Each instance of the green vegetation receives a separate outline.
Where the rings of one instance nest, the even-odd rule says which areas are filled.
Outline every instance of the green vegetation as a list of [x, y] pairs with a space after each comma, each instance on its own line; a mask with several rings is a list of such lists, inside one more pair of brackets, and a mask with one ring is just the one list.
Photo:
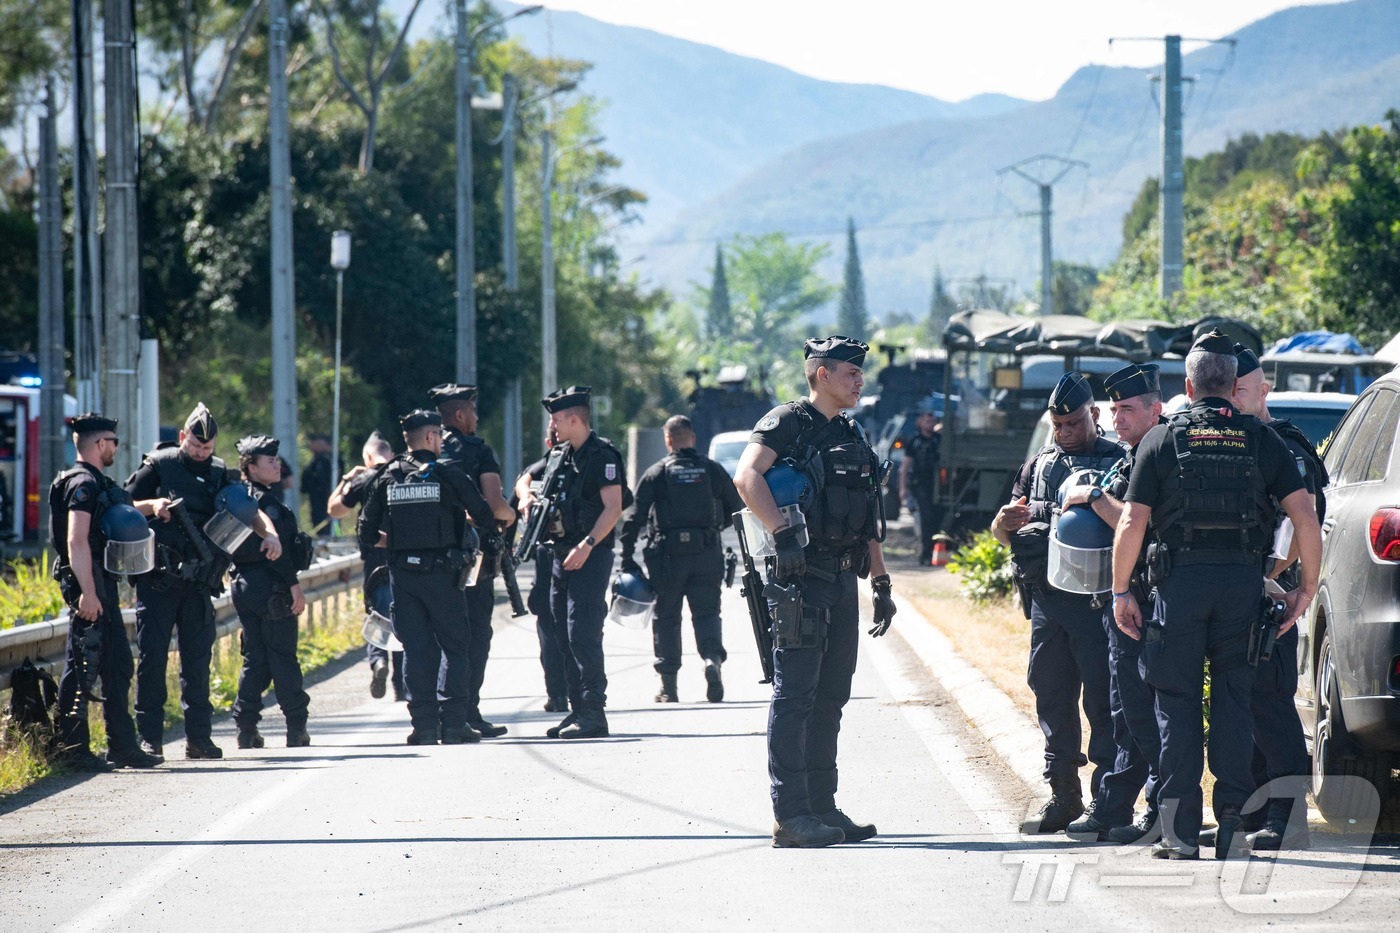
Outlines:
[[6, 572], [0, 579], [0, 629], [20, 626], [54, 618], [63, 610], [64, 606], [58, 584], [52, 579], [48, 554], [46, 552], [39, 561], [13, 560], [8, 562]]
[[948, 570], [961, 576], [964, 580], [959, 590], [962, 595], [975, 603], [981, 603], [1002, 600], [1010, 596], [1013, 585], [1009, 549], [996, 540], [991, 531], [981, 531], [976, 534], [969, 543], [958, 549], [949, 561]]

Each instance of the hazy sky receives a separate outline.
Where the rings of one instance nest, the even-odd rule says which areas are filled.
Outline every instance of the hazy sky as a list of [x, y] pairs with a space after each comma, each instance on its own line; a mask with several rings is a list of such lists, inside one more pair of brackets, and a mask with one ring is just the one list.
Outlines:
[[[1049, 98], [1077, 68], [1090, 63], [1143, 66], [1161, 62], [1161, 43], [1107, 44], [1110, 37], [1160, 36], [1171, 33], [1200, 38], [1222, 37], [1277, 10], [1306, 4], [1291, 0], [883, 0], [877, 3], [825, 0], [544, 0], [547, 8], [576, 11], [607, 22], [638, 26], [779, 64], [805, 74], [835, 81], [884, 84], [955, 101], [987, 91], [1034, 99]], [[1338, 0], [1314, 0], [1313, 6]]]

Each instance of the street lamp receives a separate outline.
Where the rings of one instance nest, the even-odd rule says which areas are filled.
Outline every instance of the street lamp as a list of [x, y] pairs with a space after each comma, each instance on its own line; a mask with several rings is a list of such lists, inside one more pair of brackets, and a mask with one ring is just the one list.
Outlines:
[[[340, 410], [341, 388], [342, 331], [343, 281], [344, 272], [350, 266], [351, 242], [350, 232], [338, 229], [331, 236], [331, 265], [336, 271], [336, 314], [334, 360], [333, 414], [332, 433], [332, 470], [338, 469], [340, 463]], [[330, 534], [335, 535], [336, 529], [333, 523]]]
[[476, 384], [476, 323], [472, 171], [471, 139], [472, 69], [475, 40], [483, 33], [517, 17], [537, 13], [544, 7], [538, 5], [528, 6], [468, 29], [467, 0], [455, 0], [456, 18], [456, 214], [456, 283], [457, 297], [456, 382], [464, 384]]
[[[546, 130], [542, 135], [542, 259], [541, 263], [542, 293], [541, 317], [542, 321], [542, 393], [547, 394], [557, 389], [557, 352], [554, 262], [552, 240], [552, 188], [555, 164], [559, 158], [573, 151], [601, 144], [606, 137], [597, 136], [552, 154], [553, 134]], [[548, 429], [548, 416], [544, 420], [544, 434]]]

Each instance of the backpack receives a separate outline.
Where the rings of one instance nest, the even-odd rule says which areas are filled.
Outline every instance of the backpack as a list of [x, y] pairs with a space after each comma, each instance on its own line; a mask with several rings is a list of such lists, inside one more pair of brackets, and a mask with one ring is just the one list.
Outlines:
[[9, 712], [12, 722], [21, 727], [38, 727], [45, 730], [50, 728], [52, 721], [50, 711], [57, 703], [57, 685], [51, 674], [35, 665], [29, 657], [25, 657], [22, 663], [11, 675], [11, 694]]

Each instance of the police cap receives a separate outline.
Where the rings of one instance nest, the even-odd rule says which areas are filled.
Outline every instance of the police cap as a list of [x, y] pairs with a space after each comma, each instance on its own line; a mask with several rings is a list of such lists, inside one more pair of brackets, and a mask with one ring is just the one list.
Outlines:
[[453, 383], [448, 383], [433, 387], [428, 393], [428, 399], [431, 404], [436, 405], [454, 401], [467, 402], [476, 400], [478, 396], [478, 387], [471, 385], [460, 385]]
[[869, 349], [868, 344], [843, 335], [833, 335], [823, 339], [811, 338], [804, 342], [804, 359], [828, 359], [852, 363], [859, 367], [863, 367], [866, 354]]
[[591, 397], [591, 386], [572, 386], [557, 390], [541, 400], [543, 406], [550, 413], [555, 413], [577, 407], [589, 407]]
[[1239, 343], [1235, 343], [1233, 350], [1237, 360], [1237, 378], [1240, 378], [1260, 368], [1260, 361], [1254, 352], [1249, 348]]
[[235, 446], [240, 455], [251, 457], [263, 455], [278, 456], [280, 443], [277, 438], [261, 434], [246, 435], [238, 441]]
[[1104, 381], [1105, 391], [1111, 401], [1115, 402], [1149, 393], [1160, 393], [1159, 368], [1156, 364], [1139, 364], [1133, 363], [1118, 370], [1106, 377]]
[[1076, 371], [1065, 373], [1058, 382], [1050, 397], [1047, 408], [1054, 415], [1069, 415], [1093, 400], [1092, 388], [1083, 375]]
[[89, 412], [74, 416], [71, 423], [73, 432], [79, 434], [85, 434], [103, 431], [116, 431], [118, 420], [108, 418], [99, 413]]
[[213, 440], [218, 432], [218, 425], [210, 411], [203, 402], [199, 402], [187, 418], [183, 429], [186, 434], [190, 434], [202, 443], [207, 443]]
[[1236, 344], [1225, 334], [1218, 329], [1213, 329], [1200, 335], [1194, 342], [1191, 348], [1192, 352], [1199, 351], [1234, 356]]
[[430, 426], [441, 426], [442, 422], [441, 417], [437, 412], [424, 409], [418, 409], [401, 416], [399, 420], [402, 431], [407, 432]]

